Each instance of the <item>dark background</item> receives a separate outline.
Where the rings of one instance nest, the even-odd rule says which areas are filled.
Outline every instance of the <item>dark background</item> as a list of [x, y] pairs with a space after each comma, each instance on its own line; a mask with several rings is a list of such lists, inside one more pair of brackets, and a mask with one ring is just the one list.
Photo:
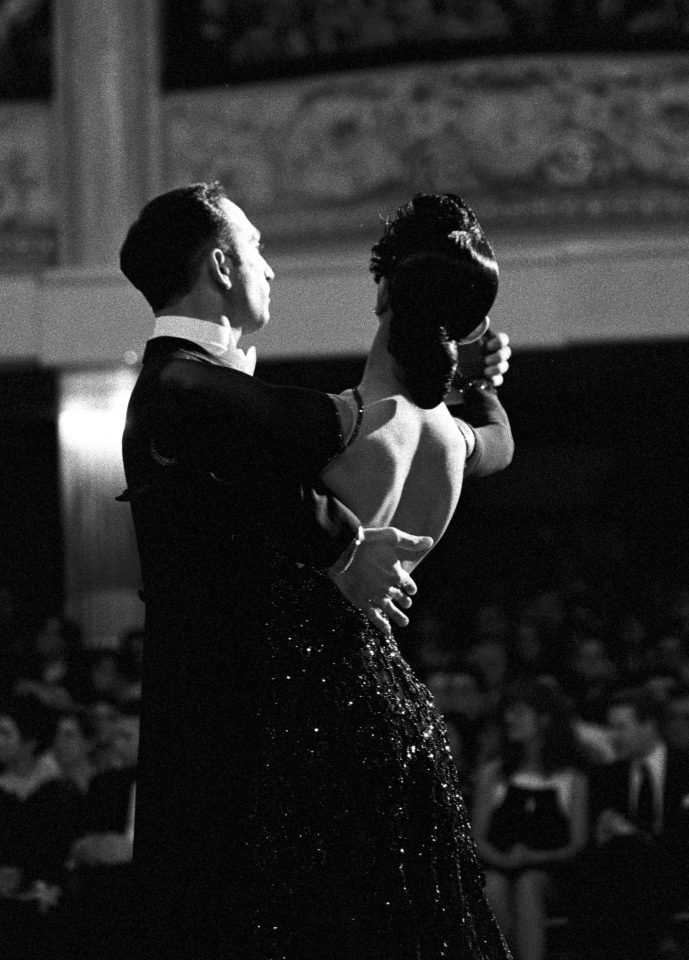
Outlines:
[[[505, 472], [490, 478], [468, 481], [447, 535], [416, 575], [427, 603], [450, 590], [478, 600], [514, 596], [563, 577], [585, 576], [601, 583], [612, 576], [640, 587], [651, 580], [686, 581], [689, 557], [689, 377], [689, 340], [578, 346], [562, 350], [516, 351], [500, 394], [511, 420], [517, 448], [513, 463]], [[57, 435], [57, 374], [51, 370], [25, 368], [0, 370], [0, 575], [15, 595], [35, 612], [60, 610], [63, 603], [62, 545]], [[356, 382], [363, 367], [363, 358], [260, 362], [257, 374], [274, 383], [291, 383], [335, 392]]]
[[[572, 52], [680, 51], [689, 48], [689, 0], [616, 0], [445, 0], [370, 0], [340, 0], [331, 4], [313, 0], [161, 0], [163, 89], [177, 89], [293, 76], [362, 67], [490, 55]], [[48, 98], [51, 92], [51, 0], [43, 0], [15, 13], [4, 43], [0, 47], [0, 98]], [[488, 6], [500, 12], [500, 25], [486, 31], [484, 14]], [[0, 11], [8, 0], [0, 0]]]

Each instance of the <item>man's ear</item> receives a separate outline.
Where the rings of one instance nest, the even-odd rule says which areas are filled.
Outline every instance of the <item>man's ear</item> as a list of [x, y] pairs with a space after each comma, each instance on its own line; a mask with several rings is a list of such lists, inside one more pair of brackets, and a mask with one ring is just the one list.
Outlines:
[[375, 312], [377, 316], [382, 317], [388, 309], [389, 305], [389, 287], [387, 278], [383, 277], [378, 284], [376, 298]]
[[232, 263], [225, 253], [221, 249], [216, 247], [212, 251], [209, 256], [209, 265], [212, 278], [222, 286], [229, 290], [232, 286]]

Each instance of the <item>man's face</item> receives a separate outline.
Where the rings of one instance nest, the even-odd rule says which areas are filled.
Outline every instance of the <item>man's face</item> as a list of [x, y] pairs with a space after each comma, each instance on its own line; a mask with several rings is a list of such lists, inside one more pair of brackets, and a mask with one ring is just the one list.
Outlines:
[[55, 755], [61, 765], [66, 765], [87, 759], [91, 744], [85, 735], [78, 721], [73, 717], [64, 717], [58, 723], [53, 744]]
[[537, 711], [530, 705], [523, 701], [518, 701], [507, 706], [504, 712], [504, 719], [506, 727], [507, 738], [511, 742], [523, 744], [535, 740], [541, 732], [541, 723]]
[[658, 739], [658, 732], [655, 722], [649, 719], [644, 721], [637, 718], [635, 708], [630, 705], [617, 705], [610, 708], [608, 715], [608, 722], [612, 739], [619, 756], [626, 759], [642, 759], [652, 750]]
[[90, 712], [95, 728], [96, 734], [95, 738], [97, 743], [101, 745], [110, 745], [112, 741], [112, 737], [115, 723], [118, 715], [114, 706], [107, 702], [103, 701], [96, 701], [91, 708]]
[[137, 716], [121, 716], [116, 720], [113, 731], [112, 742], [113, 753], [119, 766], [124, 768], [136, 765], [138, 756], [140, 722]]
[[269, 322], [270, 282], [274, 277], [273, 271], [262, 255], [260, 243], [260, 233], [238, 206], [228, 199], [219, 201], [226, 214], [234, 239], [234, 250], [238, 263], [231, 261], [232, 275], [232, 286], [228, 293], [228, 302], [229, 318], [232, 326], [240, 327], [244, 333], [251, 333], [265, 326]]

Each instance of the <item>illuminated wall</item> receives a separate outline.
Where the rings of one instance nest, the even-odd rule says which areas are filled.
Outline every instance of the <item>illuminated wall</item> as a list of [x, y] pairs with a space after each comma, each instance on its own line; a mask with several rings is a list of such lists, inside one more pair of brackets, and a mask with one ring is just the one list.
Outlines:
[[138, 597], [138, 563], [128, 505], [114, 500], [125, 488], [121, 457], [121, 439], [128, 399], [136, 374], [130, 367], [115, 369], [66, 371], [61, 374], [59, 388], [58, 432], [63, 515], [69, 519], [64, 525], [65, 547], [65, 592], [67, 599], [67, 613], [83, 625], [87, 640], [100, 644], [112, 643], [121, 631], [143, 623], [143, 605]]

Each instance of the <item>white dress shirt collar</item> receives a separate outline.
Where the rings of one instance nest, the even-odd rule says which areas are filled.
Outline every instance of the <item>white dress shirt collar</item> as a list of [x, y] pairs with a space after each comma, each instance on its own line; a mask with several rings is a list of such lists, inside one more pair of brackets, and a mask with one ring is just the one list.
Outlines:
[[173, 337], [192, 341], [216, 357], [224, 357], [230, 347], [234, 345], [229, 320], [224, 316], [222, 325], [212, 322], [190, 317], [165, 315], [156, 317], [153, 332], [150, 339], [161, 337]]
[[667, 760], [667, 744], [663, 741], [659, 741], [653, 749], [643, 758], [632, 762], [630, 784], [632, 809], [636, 809], [642, 777], [642, 771], [644, 767], [648, 770], [651, 780], [653, 790], [655, 817], [655, 833], [662, 829], [662, 817], [664, 806], [664, 794]]
[[649, 771], [653, 780], [656, 784], [664, 781], [667, 758], [667, 744], [663, 741], [659, 741], [650, 753], [642, 760], [637, 762], [637, 766], [645, 765]]

